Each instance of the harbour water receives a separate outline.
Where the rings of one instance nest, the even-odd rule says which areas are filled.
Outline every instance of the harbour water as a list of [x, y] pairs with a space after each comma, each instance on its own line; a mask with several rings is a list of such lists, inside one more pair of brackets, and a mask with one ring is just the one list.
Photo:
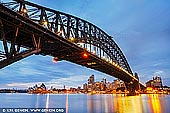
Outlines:
[[66, 108], [66, 113], [170, 113], [170, 95], [146, 94], [143, 94], [139, 96], [126, 96], [110, 94], [91, 95], [85, 94], [46, 94], [42, 95], [38, 94], [29, 94], [23, 93], [25, 94], [17, 93], [12, 94], [10, 93], [1, 93], [0, 96], [0, 108]]

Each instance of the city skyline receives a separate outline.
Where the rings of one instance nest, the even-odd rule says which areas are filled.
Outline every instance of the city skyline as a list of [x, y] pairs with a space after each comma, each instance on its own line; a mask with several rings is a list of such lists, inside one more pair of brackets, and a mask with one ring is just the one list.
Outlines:
[[[133, 71], [138, 73], [140, 81], [145, 84], [146, 81], [150, 80], [154, 76], [159, 76], [163, 79], [163, 84], [170, 86], [170, 64], [169, 66], [170, 58], [169, 59], [170, 52], [170, 45], [169, 47], [170, 39], [170, 21], [169, 23], [170, 17], [170, 4], [164, 1], [160, 1], [148, 2], [147, 0], [141, 1], [137, 1], [133, 0], [130, 2], [120, 0], [120, 1], [111, 0], [105, 1], [92, 1], [88, 0], [84, 1], [57, 1], [49, 2], [45, 0], [44, 1], [30, 0], [32, 2], [37, 3], [43, 6], [49, 7], [53, 9], [65, 12], [79, 17], [92, 23], [96, 25], [112, 36], [119, 46], [125, 55]], [[82, 84], [87, 80], [88, 76], [94, 74], [99, 81], [101, 78], [106, 77], [108, 81], [113, 81], [115, 78], [97, 71], [84, 67], [65, 61], [60, 61], [56, 63], [52, 63], [52, 57], [48, 56], [38, 56], [34, 55], [1, 69], [0, 74], [0, 88], [13, 87], [27, 87], [37, 83], [44, 83], [56, 87], [63, 87], [63, 85], [73, 87]]]

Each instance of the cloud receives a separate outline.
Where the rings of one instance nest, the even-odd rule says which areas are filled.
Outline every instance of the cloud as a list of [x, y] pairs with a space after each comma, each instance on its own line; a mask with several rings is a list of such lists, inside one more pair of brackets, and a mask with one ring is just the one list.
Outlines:
[[161, 70], [157, 70], [159, 71], [154, 72], [154, 76], [158, 76], [161, 77], [163, 85], [165, 85], [170, 86], [170, 76], [169, 78], [170, 75]]
[[73, 87], [82, 86], [83, 83], [87, 83], [88, 76], [84, 75], [75, 75], [77, 76], [72, 76], [65, 78], [53, 79], [49, 82], [47, 83], [52, 84], [55, 86], [55, 85], [59, 85], [59, 84], [63, 86], [64, 85], [66, 85], [66, 87]]
[[155, 74], [152, 75], [156, 76], [160, 76], [162, 79], [166, 79], [170, 77], [169, 76], [165, 74], [165, 72], [161, 70], [159, 70], [153, 73]]
[[81, 75], [82, 76], [77, 75], [79, 76], [72, 76], [65, 78], [59, 78], [53, 79], [49, 81], [45, 82], [41, 81], [43, 82], [30, 82], [26, 83], [20, 82], [15, 83], [17, 82], [6, 84], [7, 87], [11, 87], [11, 88], [15, 87], [20, 88], [25, 88], [32, 87], [36, 84], [40, 85], [41, 83], [45, 83], [48, 88], [50, 88], [52, 86], [56, 88], [63, 88], [64, 84], [66, 87], [66, 88], [75, 87], [82, 86], [83, 83], [87, 82], [88, 76], [84, 75], [85, 76]]
[[[85, 82], [86, 84], [89, 77], [89, 75], [83, 75], [79, 74], [81, 75], [71, 75], [73, 76], [59, 78], [57, 77], [47, 81], [44, 81], [44, 79], [39, 79], [39, 81], [37, 82], [35, 81], [31, 82], [33, 81], [29, 82], [15, 82], [18, 80], [11, 81], [11, 83], [7, 83], [6, 86], [6, 87], [11, 88], [25, 88], [32, 87], [36, 84], [40, 85], [42, 83], [46, 83], [44, 84], [48, 87], [46, 88], [50, 88], [52, 86], [54, 88], [63, 88], [64, 84], [66, 87], [67, 88], [73, 87], [77, 88], [79, 86], [83, 87], [82, 86]], [[113, 81], [113, 77], [106, 76], [94, 74], [95, 76], [95, 81], [101, 81], [102, 78], [105, 77], [107, 78], [107, 81], [110, 81], [111, 77]]]
[[163, 74], [165, 73], [163, 71], [157, 71], [153, 74], [156, 75], [161, 76], [159, 75]]
[[[14, 83], [6, 84], [7, 87], [15, 88], [13, 87], [20, 88], [28, 88], [30, 86], [34, 86], [36, 84], [32, 82], [33, 83], [24, 83], [20, 82], [18, 83]], [[40, 82], [35, 83], [38, 84], [40, 84]]]

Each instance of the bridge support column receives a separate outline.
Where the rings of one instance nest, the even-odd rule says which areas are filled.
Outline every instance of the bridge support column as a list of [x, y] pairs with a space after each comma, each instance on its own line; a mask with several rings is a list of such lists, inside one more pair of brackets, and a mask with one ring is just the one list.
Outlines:
[[129, 83], [125, 83], [126, 85], [126, 87], [129, 92], [128, 96], [129, 95], [138, 95], [139, 94], [141, 89], [140, 90], [139, 78], [137, 73], [135, 73], [135, 77], [137, 80], [132, 79]]
[[126, 87], [129, 92], [128, 96], [129, 94], [129, 96], [138, 95], [139, 93], [139, 82], [131, 82], [129, 83], [125, 83], [126, 85]]

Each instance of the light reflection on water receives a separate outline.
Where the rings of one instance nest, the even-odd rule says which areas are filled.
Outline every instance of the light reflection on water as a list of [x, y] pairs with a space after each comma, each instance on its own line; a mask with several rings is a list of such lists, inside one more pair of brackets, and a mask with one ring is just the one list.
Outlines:
[[0, 108], [66, 108], [66, 113], [169, 113], [170, 111], [170, 106], [169, 108], [170, 102], [170, 95], [164, 95], [152, 94], [148, 95], [132, 96], [126, 96], [107, 94], [100, 95], [72, 94], [60, 94], [56, 95], [50, 94], [43, 95], [33, 94], [34, 95], [26, 94], [0, 94]]

